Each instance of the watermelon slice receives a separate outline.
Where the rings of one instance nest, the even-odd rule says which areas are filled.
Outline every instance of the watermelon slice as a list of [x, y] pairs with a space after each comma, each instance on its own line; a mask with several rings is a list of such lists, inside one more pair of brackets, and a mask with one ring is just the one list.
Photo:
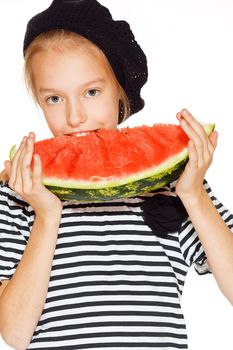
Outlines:
[[[100, 201], [118, 198], [136, 196], [159, 188], [177, 179], [183, 170], [188, 160], [188, 137], [179, 125], [169, 124], [155, 124], [151, 126], [128, 127], [114, 130], [100, 129], [83, 136], [62, 136], [35, 142], [34, 152], [40, 155], [42, 162], [43, 184], [62, 200], [83, 201]], [[208, 136], [214, 130], [215, 124], [202, 124]], [[12, 159], [17, 149], [16, 145], [10, 150], [10, 159]]]

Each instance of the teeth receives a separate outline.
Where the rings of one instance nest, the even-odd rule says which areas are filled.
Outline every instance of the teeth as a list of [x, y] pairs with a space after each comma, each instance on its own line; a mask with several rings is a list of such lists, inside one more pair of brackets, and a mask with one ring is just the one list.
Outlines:
[[88, 131], [79, 132], [71, 134], [65, 134], [68, 135], [78, 137], [87, 135], [98, 130], [97, 128], [96, 130]]
[[84, 132], [80, 133], [73, 135], [77, 137], [88, 135], [86, 134], [90, 134], [87, 132]]

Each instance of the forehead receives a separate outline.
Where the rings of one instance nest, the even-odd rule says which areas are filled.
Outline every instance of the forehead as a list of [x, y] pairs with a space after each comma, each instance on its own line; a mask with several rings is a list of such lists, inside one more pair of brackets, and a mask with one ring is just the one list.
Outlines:
[[97, 76], [104, 79], [113, 81], [113, 73], [105, 56], [99, 50], [95, 50], [95, 48], [87, 48], [82, 47], [76, 48], [69, 49], [65, 48], [50, 48], [45, 51], [38, 51], [32, 58], [31, 64], [32, 74], [35, 80], [39, 83], [42, 81], [51, 80], [58, 81], [65, 78], [70, 79], [75, 77], [79, 79], [81, 83], [86, 80], [91, 80]]

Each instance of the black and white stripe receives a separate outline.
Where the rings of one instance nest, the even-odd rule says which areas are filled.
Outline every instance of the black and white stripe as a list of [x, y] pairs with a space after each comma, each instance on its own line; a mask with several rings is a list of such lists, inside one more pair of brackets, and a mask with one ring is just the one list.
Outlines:
[[[135, 349], [187, 349], [187, 336], [185, 323], [180, 304], [185, 278], [189, 268], [193, 263], [198, 272], [206, 264], [205, 254], [195, 231], [190, 221], [183, 223], [181, 232], [170, 234], [165, 238], [160, 238], [144, 223], [140, 205], [144, 199], [140, 197], [116, 200], [100, 203], [80, 203], [64, 202], [62, 216], [45, 307], [28, 349], [106, 349], [116, 350]], [[19, 262], [27, 243], [34, 220], [34, 210], [7, 186], [2, 185], [0, 191], [0, 279], [11, 278]], [[219, 201], [213, 199], [225, 221], [232, 229], [233, 217]], [[208, 192], [209, 187], [206, 181], [205, 187]]]

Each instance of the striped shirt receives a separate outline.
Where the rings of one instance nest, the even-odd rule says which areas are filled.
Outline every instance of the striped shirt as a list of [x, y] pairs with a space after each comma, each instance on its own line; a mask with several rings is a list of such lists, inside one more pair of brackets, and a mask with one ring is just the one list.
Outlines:
[[[203, 247], [189, 218], [184, 221], [180, 230], [163, 238], [157, 236], [145, 223], [142, 216], [141, 204], [145, 199], [145, 195], [131, 198], [113, 200], [100, 203], [79, 203], [64, 201], [62, 214], [45, 305], [28, 349], [60, 349], [69, 350], [84, 349], [115, 350], [138, 349], [142, 350], [157, 349], [171, 350], [176, 349], [188, 349], [188, 341], [185, 322], [180, 303], [186, 275], [189, 268], [193, 265], [198, 274], [211, 273]], [[34, 210], [6, 184], [1, 183], [0, 192], [0, 279], [10, 279], [17, 268], [30, 235], [34, 220]], [[219, 213], [233, 232], [233, 215], [216, 199], [205, 179], [204, 186]], [[174, 192], [176, 182], [169, 184], [169, 189]]]

